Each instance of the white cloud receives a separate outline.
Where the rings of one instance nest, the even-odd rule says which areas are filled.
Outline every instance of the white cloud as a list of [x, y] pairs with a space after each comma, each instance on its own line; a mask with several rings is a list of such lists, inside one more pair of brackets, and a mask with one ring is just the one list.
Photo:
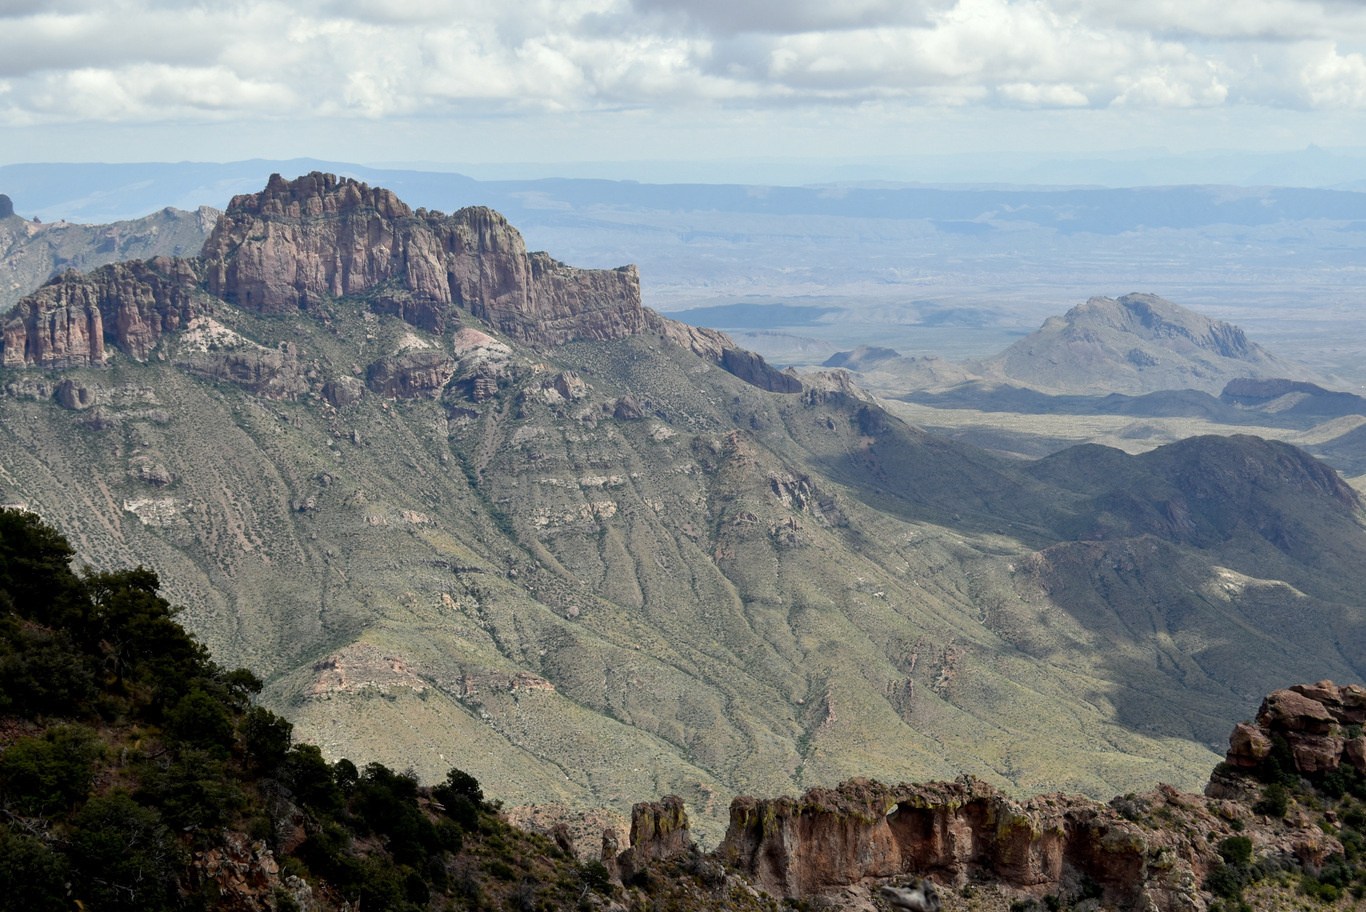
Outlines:
[[1361, 53], [1339, 54], [1336, 44], [1330, 43], [1315, 54], [1304, 64], [1299, 73], [1303, 97], [1312, 108], [1323, 109], [1361, 109], [1366, 106], [1366, 60]]
[[1305, 110], [1366, 108], [1366, 7], [1356, 2], [1325, 0], [943, 0], [613, 0], [432, 0], [230, 0], [216, 4], [150, 0], [0, 0], [0, 76], [8, 86], [0, 122], [150, 122], [189, 119], [430, 116], [529, 111], [577, 113], [630, 108], [664, 112], [713, 106], [752, 111], [768, 106], [955, 105], [1036, 108], [1178, 109], [1243, 104]]

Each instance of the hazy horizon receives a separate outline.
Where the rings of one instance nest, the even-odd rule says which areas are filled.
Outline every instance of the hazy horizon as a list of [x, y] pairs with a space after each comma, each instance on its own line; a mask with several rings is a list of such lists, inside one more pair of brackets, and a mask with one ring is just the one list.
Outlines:
[[[470, 163], [528, 168], [547, 161], [591, 169], [604, 163], [681, 163], [722, 180], [763, 183], [764, 163], [774, 164], [778, 183], [824, 181], [832, 170], [851, 180], [1001, 180], [990, 175], [907, 177], [903, 159], [961, 158], [971, 172], [976, 154], [1035, 162], [1088, 156], [1117, 161], [1145, 149], [1179, 157], [1229, 151], [1263, 154], [1366, 147], [1366, 67], [1366, 7], [1336, 0], [1254, 0], [1233, 6], [1208, 0], [1137, 5], [1107, 0], [858, 0], [852, 3], [692, 0], [519, 0], [493, 6], [458, 0], [426, 0], [397, 7], [368, 0], [247, 0], [214, 6], [180, 0], [3, 0], [0, 11], [0, 164], [53, 161], [228, 161], [303, 157], [362, 162]], [[727, 173], [717, 162], [749, 163]]]

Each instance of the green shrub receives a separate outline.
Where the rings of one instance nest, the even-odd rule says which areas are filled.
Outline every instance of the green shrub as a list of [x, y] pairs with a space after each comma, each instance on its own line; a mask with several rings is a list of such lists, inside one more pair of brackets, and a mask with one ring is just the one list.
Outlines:
[[321, 751], [317, 746], [308, 744], [295, 744], [286, 755], [280, 771], [282, 779], [293, 792], [297, 801], [315, 812], [326, 814], [334, 814], [341, 810], [342, 795], [334, 780], [333, 771], [322, 756]]
[[245, 798], [220, 757], [201, 751], [185, 751], [164, 769], [153, 767], [145, 770], [142, 775], [143, 787], [138, 796], [158, 805], [166, 822], [177, 830], [189, 831], [216, 828], [226, 825], [245, 804]]
[[227, 756], [234, 743], [234, 725], [226, 707], [196, 686], [176, 704], [167, 716], [167, 732], [174, 738], [221, 756]]
[[1252, 856], [1252, 843], [1248, 837], [1236, 836], [1221, 840], [1215, 848], [1226, 864], [1233, 865], [1245, 866], [1250, 863]]
[[4, 894], [0, 901], [4, 908], [32, 912], [65, 912], [73, 906], [67, 895], [67, 884], [70, 878], [69, 864], [64, 856], [51, 850], [36, 839], [25, 835], [8, 835], [0, 830], [0, 884], [4, 884]]
[[23, 625], [13, 618], [0, 619], [0, 711], [32, 718], [51, 715], [70, 716], [79, 714], [97, 695], [95, 662], [92, 657], [82, 654], [67, 632]]
[[582, 887], [604, 896], [610, 896], [612, 892], [612, 884], [609, 873], [601, 861], [590, 861], [578, 866], [577, 872]]
[[1342, 890], [1337, 886], [1322, 881], [1315, 877], [1307, 876], [1301, 880], [1301, 892], [1326, 904], [1336, 903], [1342, 897]]
[[1204, 889], [1220, 897], [1230, 899], [1241, 899], [1243, 889], [1249, 881], [1249, 872], [1245, 868], [1227, 864], [1219, 864], [1209, 872], [1204, 883]]
[[334, 782], [343, 795], [350, 796], [359, 780], [359, 772], [353, 762], [346, 758], [341, 758], [335, 765], [333, 770]]
[[1288, 794], [1285, 787], [1279, 782], [1272, 782], [1263, 788], [1261, 799], [1254, 803], [1252, 809], [1255, 813], [1262, 814], [1275, 818], [1283, 818], [1288, 810]]
[[5, 795], [28, 813], [45, 813], [71, 806], [85, 797], [89, 790], [94, 771], [93, 766], [102, 749], [93, 731], [79, 726], [64, 726], [50, 729], [39, 738], [29, 737], [20, 738], [8, 747], [0, 759], [0, 781]]
[[262, 707], [254, 706], [247, 710], [241, 724], [241, 733], [247, 759], [260, 771], [273, 771], [283, 763], [291, 747], [293, 726], [287, 720]]
[[178, 844], [155, 810], [141, 806], [125, 793], [116, 791], [111, 796], [92, 799], [76, 816], [70, 842], [70, 854], [75, 867], [80, 895], [86, 899], [88, 906], [106, 912], [158, 912], [171, 908], [177, 877], [184, 862]]

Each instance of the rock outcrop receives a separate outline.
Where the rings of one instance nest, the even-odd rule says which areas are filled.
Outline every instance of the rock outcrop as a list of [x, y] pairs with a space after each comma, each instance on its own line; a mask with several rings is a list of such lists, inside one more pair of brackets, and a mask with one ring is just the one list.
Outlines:
[[1366, 739], [1361, 730], [1366, 720], [1366, 688], [1359, 685], [1336, 686], [1329, 680], [1310, 685], [1297, 685], [1273, 692], [1263, 700], [1254, 724], [1240, 723], [1231, 735], [1226, 761], [1233, 768], [1243, 770], [1260, 768], [1272, 754], [1278, 740], [1283, 741], [1298, 773], [1308, 776], [1334, 772], [1345, 762], [1366, 774]]
[[[803, 383], [793, 374], [778, 371], [719, 332], [684, 326], [641, 307], [639, 277], [634, 265], [607, 270], [575, 269], [541, 252], [528, 252], [520, 234], [498, 213], [483, 207], [464, 208], [453, 214], [411, 208], [390, 191], [317, 171], [290, 182], [274, 174], [262, 192], [237, 196], [217, 221], [197, 258], [155, 258], [106, 266], [84, 276], [70, 270], [19, 302], [3, 322], [0, 361], [6, 367], [64, 368], [103, 365], [107, 343], [139, 360], [146, 360], [162, 336], [211, 311], [214, 298], [263, 315], [315, 310], [340, 297], [363, 297], [372, 311], [393, 316], [436, 335], [456, 326], [454, 349], [466, 372], [467, 395], [477, 402], [489, 396], [496, 372], [474, 370], [478, 363], [508, 354], [507, 345], [472, 327], [460, 327], [462, 313], [474, 316], [516, 342], [545, 349], [575, 340], [614, 340], [652, 331], [708, 359], [747, 382], [772, 392], [801, 392]], [[447, 357], [438, 364], [406, 364], [416, 356], [404, 355], [372, 365], [368, 383], [380, 395], [399, 398], [434, 393], [455, 373]], [[297, 396], [293, 384], [255, 376], [285, 369], [253, 356], [222, 358], [189, 356], [180, 360], [191, 373], [269, 389], [272, 396]]]
[[214, 381], [234, 384], [256, 395], [272, 399], [296, 399], [307, 391], [308, 385], [298, 361], [297, 353], [288, 342], [279, 349], [256, 348], [225, 352], [189, 352], [177, 359], [176, 365], [190, 374]]
[[709, 360], [748, 383], [771, 392], [794, 393], [802, 392], [804, 384], [795, 375], [779, 371], [766, 363], [762, 357], [739, 347], [727, 334], [716, 330], [691, 326], [663, 316], [647, 308], [645, 312], [645, 329], [659, 335], [662, 340], [674, 343], [688, 349], [698, 356]]
[[317, 305], [328, 298], [373, 294], [374, 307], [435, 333], [444, 332], [456, 308], [463, 308], [519, 342], [549, 347], [575, 339], [615, 339], [635, 334], [643, 328], [638, 276], [633, 266], [614, 270], [577, 270], [540, 253], [528, 254], [520, 234], [498, 213], [483, 207], [465, 208], [450, 216], [421, 209], [414, 212], [390, 191], [316, 171], [291, 182], [275, 174], [262, 192], [235, 197], [203, 248], [209, 291], [233, 304], [265, 313], [282, 313]]
[[456, 370], [456, 361], [442, 352], [433, 350], [413, 350], [394, 357], [381, 359], [371, 364], [367, 372], [367, 385], [378, 395], [393, 399], [400, 398], [405, 399], [425, 396], [434, 398], [439, 395]]
[[[693, 845], [683, 799], [670, 794], [658, 802], [637, 803], [633, 806], [629, 848], [617, 855], [615, 864], [619, 879], [629, 880], [649, 863], [668, 859], [688, 852]], [[609, 844], [605, 833], [604, 846]]]
[[1179, 907], [1173, 895], [1187, 890], [1189, 879], [1209, 865], [1208, 849], [1171, 832], [1146, 830], [1111, 807], [1074, 796], [1048, 795], [1017, 803], [980, 780], [964, 776], [955, 782], [891, 786], [855, 779], [834, 790], [814, 789], [797, 799], [760, 800], [741, 796], [732, 803], [730, 828], [717, 854], [763, 888], [780, 897], [795, 898], [869, 880], [905, 875], [929, 876], [941, 884], [961, 887], [973, 880], [990, 880], [1020, 894], [1037, 896], [1074, 890], [1084, 883], [1103, 889], [1106, 903], [1116, 907], [1151, 901], [1159, 910]]
[[194, 296], [198, 279], [194, 261], [158, 257], [148, 261], [133, 261], [102, 267], [86, 276], [70, 271], [54, 279], [16, 305], [3, 321], [3, 366], [8, 367], [66, 368], [103, 365], [106, 339], [136, 359], [145, 361], [163, 334], [180, 328], [197, 312]]

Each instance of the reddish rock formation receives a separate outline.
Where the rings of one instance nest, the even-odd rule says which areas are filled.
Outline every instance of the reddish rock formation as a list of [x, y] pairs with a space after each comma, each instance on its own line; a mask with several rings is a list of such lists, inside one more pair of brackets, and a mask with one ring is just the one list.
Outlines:
[[1241, 724], [1234, 728], [1225, 762], [1239, 769], [1257, 768], [1270, 754], [1276, 738], [1285, 740], [1298, 772], [1307, 775], [1333, 772], [1344, 760], [1366, 773], [1366, 738], [1348, 731], [1349, 726], [1359, 727], [1366, 718], [1366, 688], [1359, 685], [1336, 686], [1329, 680], [1310, 685], [1298, 685], [1271, 693], [1264, 700], [1258, 712], [1255, 725]]
[[453, 308], [461, 307], [523, 343], [548, 346], [576, 339], [615, 339], [635, 334], [644, 327], [636, 269], [577, 270], [540, 253], [528, 254], [520, 234], [498, 213], [483, 207], [465, 208], [452, 215], [411, 209], [391, 192], [344, 178], [315, 172], [290, 182], [275, 174], [262, 192], [235, 197], [203, 248], [209, 290], [231, 303], [270, 314], [313, 306], [326, 298], [373, 293], [375, 307], [435, 333], [445, 331]]
[[[779, 371], [720, 332], [686, 326], [641, 307], [638, 273], [633, 265], [611, 270], [578, 270], [539, 252], [528, 253], [521, 235], [497, 212], [478, 206], [450, 214], [410, 208], [390, 191], [316, 171], [290, 182], [274, 174], [263, 191], [235, 197], [195, 259], [156, 258], [103, 267], [84, 277], [70, 271], [21, 301], [1, 323], [0, 363], [7, 367], [61, 368], [104, 364], [107, 343], [144, 361], [161, 338], [212, 307], [213, 297], [259, 313], [280, 314], [316, 308], [337, 297], [365, 296], [372, 311], [390, 314], [436, 335], [459, 323], [462, 310], [521, 343], [545, 348], [576, 340], [611, 340], [648, 332], [687, 348], [751, 384], [772, 392], [801, 393], [804, 383], [792, 373]], [[268, 356], [244, 355], [226, 359], [189, 355], [177, 362], [192, 373], [291, 398], [301, 393], [286, 364], [275, 365]], [[479, 366], [509, 352], [505, 344], [467, 327], [452, 340], [465, 373], [460, 392], [477, 403], [495, 394], [498, 370]], [[445, 366], [415, 371], [385, 362], [369, 383], [380, 395], [400, 397], [430, 393], [434, 378], [452, 376]], [[350, 403], [352, 390], [333, 389], [328, 401]]]
[[138, 360], [145, 360], [162, 335], [183, 325], [196, 312], [192, 297], [198, 279], [193, 261], [158, 257], [146, 262], [134, 261], [103, 267], [85, 276], [71, 271], [55, 278], [17, 304], [3, 320], [3, 364], [7, 367], [63, 368], [104, 364], [106, 338]]

